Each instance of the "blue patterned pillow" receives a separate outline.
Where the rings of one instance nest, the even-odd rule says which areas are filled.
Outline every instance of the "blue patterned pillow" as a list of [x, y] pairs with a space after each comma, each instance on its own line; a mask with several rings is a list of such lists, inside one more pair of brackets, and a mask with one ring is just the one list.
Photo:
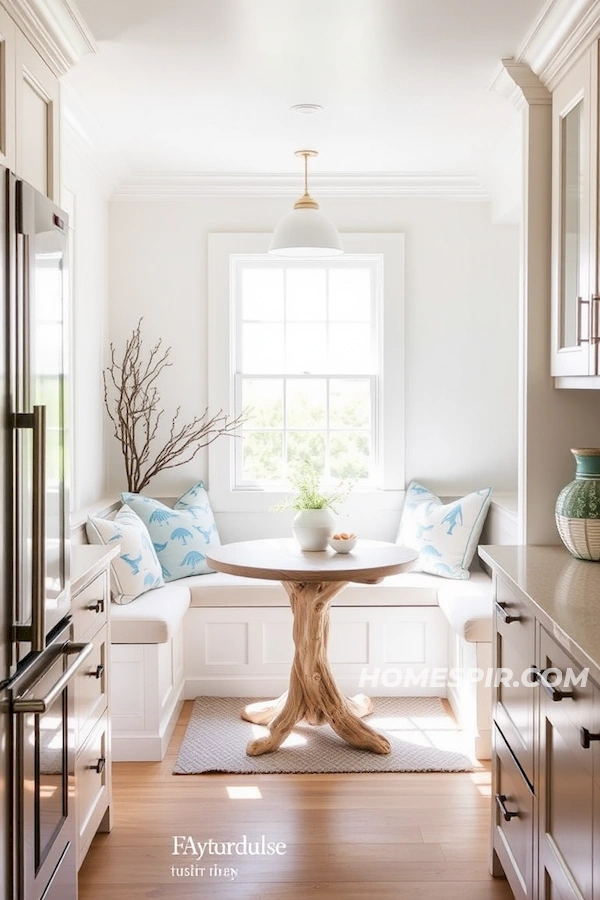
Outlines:
[[487, 488], [474, 492], [447, 504], [443, 504], [440, 498], [414, 480], [407, 488], [397, 540], [398, 544], [419, 551], [417, 566], [421, 571], [453, 579], [466, 579], [470, 577], [469, 568], [475, 552], [491, 500], [492, 488]]
[[124, 492], [120, 496], [139, 516], [147, 527], [161, 566], [164, 580], [168, 582], [193, 575], [207, 574], [213, 571], [206, 562], [206, 551], [209, 545], [220, 545], [220, 540], [207, 493], [201, 481], [177, 500], [172, 508], [152, 498], [139, 494]]
[[120, 555], [111, 562], [111, 594], [114, 602], [123, 605], [132, 601], [140, 595], [151, 589], [164, 586], [161, 567], [145, 524], [129, 506], [124, 505], [112, 520], [101, 517], [89, 517], [85, 527], [89, 544], [120, 545]]

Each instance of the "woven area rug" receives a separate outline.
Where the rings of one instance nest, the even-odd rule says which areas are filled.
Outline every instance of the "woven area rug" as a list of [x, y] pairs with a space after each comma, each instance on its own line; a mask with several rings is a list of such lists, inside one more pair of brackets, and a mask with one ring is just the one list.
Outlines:
[[241, 709], [258, 698], [237, 698], [199, 697], [195, 701], [174, 769], [174, 774], [198, 774], [216, 772], [245, 774], [264, 773], [308, 774], [313, 773], [410, 772], [461, 772], [473, 770], [472, 762], [464, 752], [464, 738], [455, 721], [449, 716], [438, 698], [403, 697], [399, 698], [374, 698], [374, 712], [364, 720], [377, 730], [385, 733], [393, 746], [389, 755], [380, 755], [351, 747], [336, 735], [329, 725], [316, 727], [301, 722], [276, 752], [249, 758], [244, 751], [248, 742], [267, 733], [267, 728], [246, 722], [239, 717]]

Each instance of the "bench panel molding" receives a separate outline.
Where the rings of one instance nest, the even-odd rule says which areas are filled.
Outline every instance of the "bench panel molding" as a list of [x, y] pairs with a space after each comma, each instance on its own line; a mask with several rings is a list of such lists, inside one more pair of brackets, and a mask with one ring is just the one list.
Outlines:
[[[191, 607], [186, 614], [184, 632], [184, 671], [186, 700], [202, 695], [264, 697], [287, 689], [290, 665], [293, 657], [292, 618], [290, 608], [227, 608]], [[402, 677], [410, 669], [416, 676], [428, 667], [445, 667], [447, 663], [447, 627], [445, 618], [439, 607], [339, 607], [331, 609], [330, 658], [335, 678], [345, 691], [361, 692], [360, 681], [365, 668], [371, 673], [392, 669], [391, 679]], [[397, 684], [388, 685], [381, 681], [369, 691], [378, 696], [415, 695], [446, 696], [444, 687], [427, 688], [420, 685], [398, 688]]]

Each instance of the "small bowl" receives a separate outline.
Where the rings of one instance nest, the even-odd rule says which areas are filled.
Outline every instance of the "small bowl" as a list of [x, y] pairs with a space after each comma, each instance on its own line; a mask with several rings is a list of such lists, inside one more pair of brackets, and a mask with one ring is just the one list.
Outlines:
[[329, 546], [337, 553], [342, 554], [346, 554], [353, 550], [357, 543], [357, 536], [349, 539], [339, 539], [329, 538]]

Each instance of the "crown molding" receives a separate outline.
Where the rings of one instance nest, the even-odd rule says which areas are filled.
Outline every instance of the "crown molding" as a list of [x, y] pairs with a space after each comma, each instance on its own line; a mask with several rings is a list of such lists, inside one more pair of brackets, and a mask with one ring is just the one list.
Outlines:
[[55, 74], [59, 77], [65, 74], [85, 53], [96, 53], [98, 48], [89, 28], [72, 0], [0, 0], [7, 12], [40, 53]]
[[516, 55], [516, 61], [526, 63], [539, 77], [542, 83], [552, 89], [565, 71], [592, 42], [600, 37], [600, 0], [549, 0], [524, 39]]
[[[145, 174], [131, 177], [115, 190], [112, 200], [143, 200], [211, 198], [278, 197], [297, 197], [301, 192], [301, 185], [297, 175], [248, 175], [244, 174], [184, 175]], [[486, 201], [489, 196], [477, 177], [464, 175], [404, 174], [349, 174], [311, 175], [311, 187], [317, 198], [390, 198], [394, 197], [443, 198]]]
[[532, 70], [528, 64], [512, 58], [506, 58], [501, 61], [489, 89], [504, 97], [516, 107], [520, 109], [526, 106], [546, 106], [551, 105], [552, 97], [550, 92], [540, 79]]

